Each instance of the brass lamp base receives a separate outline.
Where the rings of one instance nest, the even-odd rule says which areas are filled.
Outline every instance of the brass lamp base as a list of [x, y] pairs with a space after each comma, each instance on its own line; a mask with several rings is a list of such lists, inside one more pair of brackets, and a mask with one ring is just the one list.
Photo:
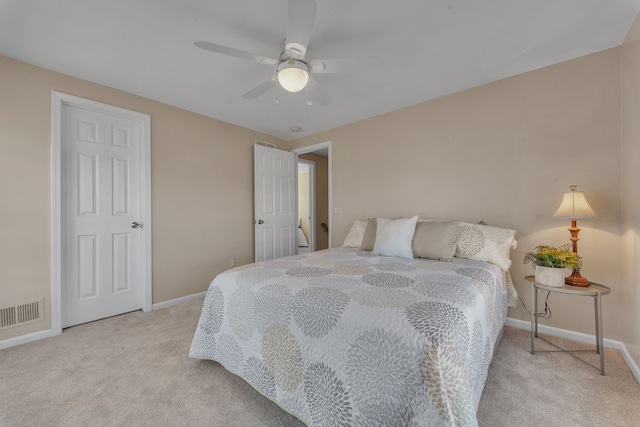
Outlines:
[[574, 270], [572, 274], [569, 276], [565, 278], [565, 284], [568, 285], [580, 287], [586, 287], [590, 286], [590, 282], [585, 278], [581, 275], [579, 270]]

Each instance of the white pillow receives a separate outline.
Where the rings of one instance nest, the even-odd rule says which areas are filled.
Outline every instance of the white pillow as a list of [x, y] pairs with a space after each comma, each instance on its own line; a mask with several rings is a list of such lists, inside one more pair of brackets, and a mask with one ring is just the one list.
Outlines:
[[418, 217], [417, 215], [411, 218], [404, 218], [391, 220], [389, 219], [378, 218], [377, 223], [376, 236], [373, 253], [386, 256], [390, 256], [413, 259], [412, 242], [416, 227]]
[[343, 243], [342, 247], [354, 247], [358, 248], [361, 246], [364, 234], [367, 224], [367, 220], [356, 220], [353, 224]]

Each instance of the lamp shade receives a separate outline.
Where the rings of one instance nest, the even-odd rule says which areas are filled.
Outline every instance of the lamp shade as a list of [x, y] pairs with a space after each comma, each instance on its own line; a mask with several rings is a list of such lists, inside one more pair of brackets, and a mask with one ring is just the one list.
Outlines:
[[553, 217], [559, 218], [580, 219], [578, 218], [594, 217], [598, 216], [597, 212], [591, 207], [584, 194], [582, 191], [574, 191], [578, 186], [569, 186], [573, 191], [565, 193], [563, 199], [559, 207], [553, 215]]
[[290, 92], [298, 92], [305, 88], [309, 80], [308, 67], [304, 64], [298, 61], [292, 60], [284, 61], [278, 66], [277, 79], [280, 85], [286, 90]]

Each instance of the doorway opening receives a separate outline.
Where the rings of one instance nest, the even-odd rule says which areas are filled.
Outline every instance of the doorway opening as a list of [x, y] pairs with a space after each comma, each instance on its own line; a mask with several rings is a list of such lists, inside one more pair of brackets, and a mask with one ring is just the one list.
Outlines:
[[298, 225], [298, 238], [297, 243], [298, 245], [297, 254], [312, 252], [316, 250], [316, 231], [315, 227], [316, 221], [315, 198], [316, 183], [315, 182], [315, 162], [299, 158], [298, 161]]
[[[303, 233], [308, 242], [308, 248], [300, 245], [304, 243], [300, 237], [298, 245], [298, 253], [332, 248], [331, 223], [331, 155], [331, 141], [326, 142], [292, 150], [292, 152], [298, 155], [298, 167], [299, 171], [298, 182], [298, 202], [299, 218], [298, 223], [300, 227], [298, 234]], [[304, 187], [308, 185], [309, 189], [305, 193]]]

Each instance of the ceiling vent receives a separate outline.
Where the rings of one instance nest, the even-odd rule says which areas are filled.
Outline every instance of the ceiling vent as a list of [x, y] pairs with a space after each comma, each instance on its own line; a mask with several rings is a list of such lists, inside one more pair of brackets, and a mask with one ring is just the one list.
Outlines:
[[256, 140], [255, 143], [257, 145], [259, 145], [271, 148], [276, 148], [276, 144], [263, 141], [259, 140]]

